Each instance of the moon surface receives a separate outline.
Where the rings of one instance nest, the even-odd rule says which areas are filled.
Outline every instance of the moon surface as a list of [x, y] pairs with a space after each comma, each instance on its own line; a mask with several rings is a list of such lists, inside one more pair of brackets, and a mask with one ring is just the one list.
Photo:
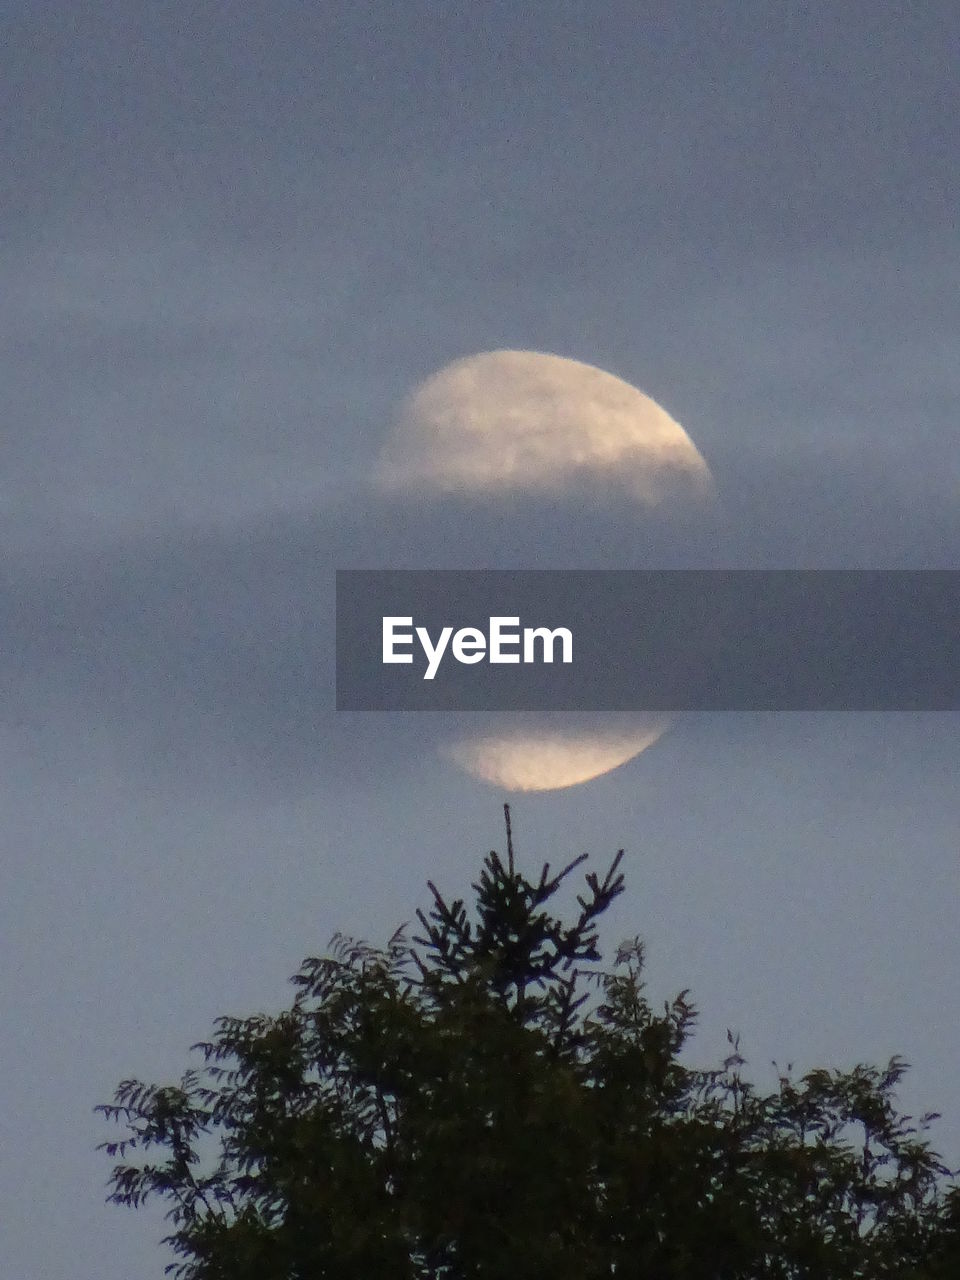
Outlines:
[[387, 490], [429, 490], [449, 493], [478, 492], [575, 493], [579, 482], [602, 479], [612, 489], [625, 490], [643, 507], [654, 507], [683, 489], [692, 497], [713, 495], [713, 482], [708, 467], [687, 433], [654, 401], [624, 380], [593, 366], [551, 354], [508, 350], [477, 354], [454, 362], [424, 381], [406, 402], [395, 430], [379, 458], [377, 482]]
[[491, 784], [515, 791], [539, 791], [565, 788], [588, 781], [619, 767], [657, 741], [668, 726], [667, 718], [651, 718], [628, 731], [600, 728], [592, 730], [574, 729], [567, 731], [529, 728], [521, 732], [507, 731], [461, 739], [444, 748], [443, 754], [472, 776]]
[[[499, 349], [458, 359], [425, 380], [408, 399], [378, 461], [374, 479], [382, 490], [404, 495], [429, 494], [478, 498], [520, 494], [571, 497], [607, 492], [636, 501], [638, 518], [655, 509], [704, 508], [717, 494], [709, 468], [688, 434], [661, 406], [629, 383], [595, 366], [548, 353]], [[445, 746], [442, 753], [475, 778], [509, 790], [538, 791], [570, 787], [607, 773], [654, 744], [668, 726], [666, 717], [650, 715], [628, 726], [558, 729], [555, 725], [512, 727], [465, 736]]]

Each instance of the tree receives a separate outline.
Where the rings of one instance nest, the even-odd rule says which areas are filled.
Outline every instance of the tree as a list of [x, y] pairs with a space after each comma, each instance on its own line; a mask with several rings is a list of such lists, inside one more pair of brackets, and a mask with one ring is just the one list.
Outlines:
[[383, 949], [337, 936], [330, 955], [303, 962], [290, 1008], [276, 1015], [218, 1019], [213, 1039], [193, 1047], [201, 1057], [174, 1087], [124, 1080], [103, 1112], [125, 1130], [106, 1150], [115, 1159], [110, 1200], [135, 1207], [154, 1195], [167, 1202], [175, 1260], [166, 1268], [185, 1280], [540, 1280], [634, 1277], [655, 1280], [946, 1280], [960, 1274], [960, 1194], [925, 1136], [933, 1114], [914, 1123], [895, 1108], [895, 1090], [906, 1064], [781, 1075], [775, 1092], [763, 1094], [745, 1079], [737, 1040], [716, 1070], [695, 1069], [680, 1060], [697, 1015], [685, 992], [656, 1012], [644, 993], [642, 943], [634, 938], [605, 966], [598, 948], [598, 920], [624, 888], [620, 851], [603, 877], [588, 872], [568, 922], [551, 913], [552, 900], [587, 855], [531, 881], [516, 868], [508, 808], [506, 859], [491, 851], [482, 865], [472, 904], [446, 900], [432, 883], [433, 906], [411, 940], [401, 928]]

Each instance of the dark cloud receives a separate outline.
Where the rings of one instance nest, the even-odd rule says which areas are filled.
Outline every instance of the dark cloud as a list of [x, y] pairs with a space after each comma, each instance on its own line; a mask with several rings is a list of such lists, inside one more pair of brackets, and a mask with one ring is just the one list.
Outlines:
[[342, 498], [321, 513], [304, 512], [181, 533], [108, 542], [46, 560], [26, 559], [8, 573], [1, 615], [6, 619], [2, 666], [9, 687], [23, 678], [43, 692], [44, 716], [87, 716], [132, 743], [141, 760], [182, 775], [217, 763], [255, 776], [261, 785], [300, 789], [327, 779], [396, 770], [460, 727], [454, 719], [334, 715], [333, 571], [351, 567], [795, 567], [953, 567], [960, 557], [960, 504], [931, 501], [858, 456], [833, 458], [826, 474], [818, 457], [752, 458], [741, 449], [736, 459], [713, 459], [724, 500], [719, 524], [706, 514], [700, 524], [682, 511], [647, 517], [632, 503], [595, 492], [551, 500], [384, 500], [368, 489]]

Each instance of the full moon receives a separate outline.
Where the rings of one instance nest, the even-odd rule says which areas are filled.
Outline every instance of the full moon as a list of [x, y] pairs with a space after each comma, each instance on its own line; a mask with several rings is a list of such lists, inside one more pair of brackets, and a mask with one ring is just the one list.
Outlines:
[[668, 725], [667, 718], [650, 716], [625, 729], [582, 729], [528, 728], [522, 731], [509, 730], [459, 739], [443, 749], [443, 754], [472, 776], [494, 785], [517, 791], [539, 791], [565, 788], [589, 781], [622, 765], [658, 740]]
[[611, 489], [626, 490], [642, 507], [654, 507], [684, 491], [693, 498], [713, 495], [713, 482], [706, 463], [683, 428], [653, 400], [623, 380], [594, 366], [551, 354], [508, 350], [477, 354], [454, 362], [424, 381], [406, 403], [394, 433], [381, 454], [376, 477], [383, 488], [397, 490], [423, 489], [451, 493], [576, 493], [578, 481], [602, 479]]
[[[709, 468], [688, 434], [661, 406], [629, 383], [597, 367], [548, 353], [501, 349], [458, 359], [424, 381], [405, 402], [394, 431], [381, 452], [375, 475], [381, 490], [402, 494], [426, 493], [477, 498], [522, 494], [577, 498], [584, 488], [626, 497], [637, 504], [638, 516], [655, 510], [701, 508], [715, 500], [715, 487]], [[557, 729], [555, 724], [474, 734], [448, 744], [443, 753], [473, 777], [510, 790], [535, 791], [571, 787], [613, 770], [655, 743], [669, 725], [666, 717], [641, 716], [630, 726]]]

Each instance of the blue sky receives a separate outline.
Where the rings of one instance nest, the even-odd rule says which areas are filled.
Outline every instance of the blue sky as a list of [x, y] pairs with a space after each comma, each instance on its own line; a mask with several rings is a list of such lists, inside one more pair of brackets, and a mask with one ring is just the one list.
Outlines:
[[[379, 941], [424, 903], [426, 876], [457, 892], [501, 836], [501, 794], [461, 775], [433, 754], [433, 727], [333, 715], [328, 641], [334, 567], [354, 563], [469, 564], [469, 549], [449, 540], [458, 512], [397, 509], [371, 497], [366, 478], [405, 393], [451, 358], [517, 346], [592, 362], [643, 388], [685, 426], [712, 468], [724, 502], [727, 563], [797, 567], [957, 567], [960, 542], [957, 424], [960, 274], [956, 249], [956, 7], [951, 4], [424, 4], [5, 6], [0, 73], [0, 309], [4, 458], [0, 476], [0, 738], [4, 891], [0, 898], [0, 1196], [5, 1206], [1, 1264], [9, 1275], [139, 1280], [162, 1273], [158, 1226], [102, 1205], [108, 1162], [92, 1150], [105, 1133], [91, 1110], [124, 1075], [176, 1075], [216, 1014], [277, 1007], [299, 962], [340, 929]], [[846, 1065], [901, 1053], [914, 1064], [903, 1101], [945, 1113], [939, 1132], [948, 1157], [960, 1165], [955, 905], [960, 882], [955, 715], [690, 716], [634, 763], [580, 789], [513, 799], [518, 850], [533, 862], [626, 847], [628, 884], [609, 938], [639, 932], [648, 940], [654, 994], [690, 987], [703, 1012], [694, 1053], [713, 1062], [734, 1027], [761, 1082], [771, 1060]], [[516, 512], [488, 554], [558, 565], [620, 526], [611, 546], [636, 547], [629, 511], [585, 511], [574, 493], [548, 541]]]

